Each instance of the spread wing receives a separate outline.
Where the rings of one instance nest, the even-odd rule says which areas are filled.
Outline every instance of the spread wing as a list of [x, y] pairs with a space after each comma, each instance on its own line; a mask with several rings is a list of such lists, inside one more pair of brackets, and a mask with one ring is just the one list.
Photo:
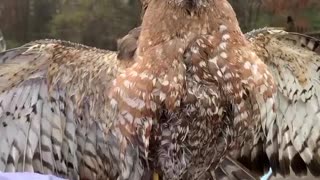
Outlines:
[[109, 167], [110, 163], [106, 147], [104, 134], [110, 125], [110, 119], [112, 113], [107, 105], [108, 100], [104, 94], [108, 90], [110, 83], [121, 69], [116, 58], [117, 54], [113, 52], [96, 49], [72, 43], [54, 40], [41, 40], [30, 43], [18, 48], [9, 50], [0, 54], [0, 171], [6, 171], [10, 172], [25, 171], [53, 174], [73, 179], [78, 179], [80, 175], [81, 179], [114, 178], [115, 169]]
[[250, 147], [241, 149], [240, 161], [245, 164], [248, 168], [262, 172], [270, 165], [274, 173], [280, 173], [281, 175], [296, 174], [298, 175], [311, 174], [315, 176], [320, 176], [320, 113], [320, 91], [319, 87], [320, 53], [320, 41], [314, 38], [304, 35], [296, 33], [289, 33], [278, 29], [266, 28], [253, 31], [245, 35], [251, 42], [253, 47], [260, 58], [266, 63], [276, 82], [278, 91], [276, 101], [276, 118], [263, 124], [255, 130], [253, 143]]

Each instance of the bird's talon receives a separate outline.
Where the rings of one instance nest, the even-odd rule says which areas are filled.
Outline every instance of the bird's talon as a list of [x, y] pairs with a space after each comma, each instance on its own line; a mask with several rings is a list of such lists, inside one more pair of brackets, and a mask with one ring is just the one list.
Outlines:
[[159, 174], [155, 172], [153, 174], [153, 180], [159, 180]]

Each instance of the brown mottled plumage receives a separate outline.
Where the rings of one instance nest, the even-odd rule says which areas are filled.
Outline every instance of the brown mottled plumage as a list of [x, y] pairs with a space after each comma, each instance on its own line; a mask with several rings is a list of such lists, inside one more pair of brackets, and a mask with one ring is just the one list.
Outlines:
[[[147, 170], [157, 170], [164, 178], [175, 179], [223, 179], [252, 179], [257, 178], [244, 171], [234, 171], [234, 165], [241, 167], [234, 159], [238, 159], [251, 169], [256, 170], [270, 162], [275, 172], [287, 172], [289, 166], [295, 172], [311, 171], [314, 175], [318, 167], [317, 160], [319, 153], [311, 153], [319, 150], [315, 144], [318, 133], [318, 55], [313, 52], [319, 50], [319, 42], [301, 35], [293, 36], [282, 31], [268, 30], [255, 31], [247, 36], [251, 43], [247, 42], [239, 28], [231, 8], [225, 0], [218, 1], [214, 0], [173, 1], [153, 0], [151, 6], [152, 11], [147, 10], [135, 60], [138, 62], [131, 66], [132, 62], [116, 60], [116, 53], [58, 41], [42, 41], [34, 42], [17, 49], [0, 54], [0, 90], [5, 92], [0, 94], [0, 143], [4, 148], [0, 148], [0, 167], [6, 171], [36, 171], [44, 173], [55, 174], [75, 179], [80, 177], [90, 179], [114, 179], [120, 175], [120, 179], [141, 179], [151, 174]], [[273, 77], [269, 76], [266, 67], [261, 60], [267, 65]], [[278, 88], [277, 96], [273, 95], [275, 84]], [[308, 64], [311, 70], [303, 68], [302, 64]], [[109, 83], [118, 76], [114, 84]], [[308, 131], [311, 137], [305, 136]], [[113, 98], [110, 102], [108, 96]]]
[[[277, 96], [274, 92], [273, 97], [269, 99], [270, 104], [264, 100], [257, 103], [260, 111], [256, 116], [253, 110], [253, 121], [240, 137], [235, 139], [239, 146], [232, 146], [230, 153], [233, 158], [238, 160], [248, 168], [262, 175], [271, 166], [275, 174], [287, 175], [291, 174], [319, 176], [320, 162], [318, 140], [320, 136], [318, 124], [320, 117], [318, 113], [320, 108], [319, 99], [319, 93], [320, 41], [308, 36], [296, 33], [290, 33], [274, 28], [264, 28], [247, 33], [246, 37], [251, 43], [250, 47], [268, 67], [264, 66], [271, 73], [277, 89]], [[211, 86], [206, 81], [212, 77], [205, 73], [210, 72], [210, 62], [198, 60], [211, 54], [210, 51], [217, 51], [229, 46], [221, 41], [219, 45], [212, 45], [208, 36], [204, 39], [197, 41], [189, 50], [185, 50], [185, 65], [190, 69], [186, 73], [186, 83], [187, 91], [193, 93], [198, 92], [192, 100], [201, 102], [194, 107], [190, 106], [190, 101], [183, 102], [179, 108], [186, 106], [188, 110], [182, 110], [178, 113], [163, 113], [170, 121], [165, 123], [161, 118], [155, 118], [155, 121], [161, 121], [160, 125], [154, 124], [155, 133], [160, 133], [161, 145], [155, 146], [160, 149], [155, 151], [153, 146], [149, 148], [160, 156], [158, 168], [160, 173], [168, 173], [163, 176], [175, 174], [192, 173], [196, 165], [188, 165], [198, 162], [188, 159], [198, 153], [190, 154], [190, 145], [187, 138], [195, 139], [199, 143], [208, 144], [204, 135], [208, 135], [214, 128], [210, 128], [210, 121], [205, 123], [203, 131], [185, 122], [186, 120], [201, 124], [200, 118], [197, 110], [206, 103], [200, 99], [204, 97], [210, 100], [210, 95], [200, 91], [206, 86]], [[211, 171], [214, 178], [219, 179], [225, 177], [230, 179], [234, 178], [235, 172], [245, 172], [245, 168], [233, 161], [227, 161], [230, 157], [222, 158], [215, 171]], [[225, 84], [232, 88], [238, 86], [236, 82], [243, 82], [243, 76], [229, 84], [225, 81], [228, 77], [237, 76], [228, 74], [228, 68], [234, 67], [232, 63], [221, 67], [210, 73], [226, 73], [218, 86]], [[159, 44], [168, 41], [174, 42], [173, 38], [186, 38], [183, 33], [170, 29], [167, 33], [172, 33], [180, 36], [160, 37]], [[255, 64], [244, 63], [243, 67], [238, 65], [232, 71], [243, 68], [250, 69], [253, 74], [257, 70]], [[250, 98], [259, 102], [259, 93], [249, 91]], [[225, 96], [219, 89], [210, 87], [210, 91], [215, 92], [217, 96]], [[251, 99], [240, 102], [250, 102], [244, 106], [256, 108]], [[172, 28], [183, 29], [179, 27], [179, 23], [171, 22]], [[200, 51], [204, 41], [212, 46], [203, 46], [206, 51]], [[200, 162], [205, 158], [211, 159], [203, 153], [199, 158]], [[161, 52], [160, 44], [154, 46], [155, 51]], [[188, 80], [193, 78], [199, 82], [187, 84]], [[158, 30], [167, 26], [158, 22]], [[236, 120], [229, 114], [228, 120], [232, 122]], [[223, 107], [229, 113], [236, 110]], [[237, 126], [231, 125], [230, 129], [239, 130]], [[201, 151], [201, 145], [197, 144], [196, 151]], [[168, 17], [170, 18], [170, 10], [165, 9]], [[249, 94], [245, 94], [241, 99], [247, 99]], [[240, 175], [235, 178], [243, 179], [245, 176]], [[236, 59], [237, 63], [241, 64], [241, 58]], [[214, 102], [223, 102], [223, 97]], [[235, 166], [243, 171], [231, 169]], [[197, 111], [193, 116], [190, 109]], [[201, 76], [193, 72], [204, 73]], [[266, 88], [267, 92], [271, 87], [267, 85]], [[230, 46], [235, 48], [234, 41]], [[205, 69], [208, 62], [209, 70]], [[205, 152], [211, 147], [206, 146]], [[174, 20], [178, 15], [172, 15]], [[231, 106], [236, 102], [231, 100]], [[191, 30], [192, 26], [185, 25]], [[160, 36], [157, 34], [149, 38]], [[226, 54], [219, 54], [223, 58]], [[226, 59], [230, 61], [228, 53]], [[213, 17], [222, 17], [217, 14]], [[180, 19], [176, 21], [186, 22]], [[147, 53], [146, 57], [139, 58], [149, 58]], [[170, 22], [165, 25], [170, 26]], [[188, 170], [182, 171], [183, 168]], [[160, 159], [164, 157], [168, 159]]]
[[146, 169], [155, 168], [166, 179], [206, 179], [211, 177], [210, 172], [216, 169], [220, 162], [230, 150], [241, 146], [241, 142], [253, 137], [251, 132], [262, 123], [274, 118], [275, 114], [272, 110], [274, 106], [275, 86], [271, 75], [268, 71], [266, 66], [252, 51], [250, 43], [246, 40], [239, 27], [234, 12], [227, 1], [205, 0], [180, 1], [170, 0], [161, 1], [153, 0], [148, 6], [142, 23], [137, 52], [135, 57], [136, 63], [117, 78], [110, 95], [115, 108], [118, 112], [118, 116], [112, 131], [119, 142], [120, 154], [113, 154], [120, 160], [123, 179], [131, 179], [138, 174], [140, 177]]
[[267, 158], [274, 174], [279, 173], [285, 176], [294, 174], [297, 175], [310, 175], [319, 177], [320, 161], [319, 135], [320, 105], [319, 73], [320, 65], [320, 40], [314, 38], [309, 36], [296, 33], [289, 33], [282, 30], [271, 28], [266, 28], [249, 32], [246, 36], [252, 44], [254, 50], [260, 58], [264, 61], [275, 80], [278, 89], [276, 99], [276, 119], [261, 125], [262, 129], [256, 130], [256, 139], [253, 144], [245, 146], [250, 149], [243, 149], [242, 160], [250, 169], [259, 170], [263, 169], [261, 162], [263, 158], [267, 166]]
[[110, 88], [112, 80], [132, 62], [118, 61], [116, 52], [107, 51], [62, 41], [52, 40], [39, 40], [15, 49], [9, 50], [0, 54], [0, 162], [0, 171], [14, 172], [19, 171], [39, 172], [46, 174], [53, 174], [71, 179], [115, 179], [118, 175], [108, 152], [108, 148], [113, 146], [106, 143], [106, 135], [112, 123], [112, 112], [108, 97], [104, 94]]

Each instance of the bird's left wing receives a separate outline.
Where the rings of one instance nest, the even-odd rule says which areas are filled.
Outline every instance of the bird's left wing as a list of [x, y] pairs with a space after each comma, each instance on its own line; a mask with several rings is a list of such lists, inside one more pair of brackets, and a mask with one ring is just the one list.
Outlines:
[[240, 160], [250, 169], [263, 171], [266, 167], [270, 165], [274, 174], [279, 173], [283, 175], [294, 174], [300, 175], [311, 174], [314, 176], [320, 176], [320, 88], [319, 84], [320, 76], [320, 40], [304, 35], [296, 33], [289, 33], [280, 29], [272, 28], [264, 28], [247, 33], [246, 36], [256, 53], [264, 62], [267, 66], [273, 77], [277, 86], [276, 106], [274, 110], [277, 114], [275, 119], [262, 122], [260, 127], [255, 129], [253, 144], [241, 150]]
[[10, 50], [0, 53], [0, 171], [7, 171], [11, 172], [24, 171], [37, 172], [47, 174], [52, 174], [73, 179], [95, 179], [102, 177], [116, 176], [116, 163], [111, 169], [108, 165], [106, 155], [108, 151], [104, 133], [112, 123], [108, 123], [112, 116], [112, 111], [108, 107], [109, 101], [104, 94], [111, 85], [111, 81], [129, 64], [117, 60], [115, 52], [100, 50], [78, 44], [56, 40], [38, 40]]

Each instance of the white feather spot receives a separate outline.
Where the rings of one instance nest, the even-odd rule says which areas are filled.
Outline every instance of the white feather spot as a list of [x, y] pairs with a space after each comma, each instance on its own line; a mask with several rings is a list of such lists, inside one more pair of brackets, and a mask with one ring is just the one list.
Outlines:
[[209, 62], [216, 64], [217, 64], [218, 57], [216, 56], [213, 58], [209, 59]]
[[223, 43], [220, 43], [219, 47], [224, 50], [226, 49], [227, 45], [227, 43], [225, 42], [221, 42]]
[[251, 67], [252, 72], [254, 75], [257, 74], [258, 68], [257, 64], [253, 64]]
[[121, 88], [117, 87], [115, 88], [115, 92], [119, 94], [121, 97], [123, 94], [123, 92]]
[[192, 71], [195, 72], [199, 69], [195, 66], [192, 66]]
[[112, 98], [110, 101], [110, 103], [113, 109], [114, 108], [118, 105], [116, 104], [118, 104], [116, 100]]
[[184, 63], [182, 67], [184, 68], [185, 71], [187, 68], [185, 64]]
[[163, 86], [168, 86], [169, 85], [169, 81], [166, 80], [161, 83]]
[[226, 66], [223, 66], [221, 69], [221, 70], [223, 74], [226, 70]]
[[197, 47], [193, 47], [195, 46], [191, 47], [191, 52], [195, 54], [199, 53], [199, 48]]
[[116, 86], [117, 82], [115, 78], [112, 82], [113, 86]]
[[125, 80], [124, 82], [124, 86], [129, 89], [133, 86], [133, 83], [128, 80]]
[[157, 108], [157, 106], [155, 102], [151, 101], [150, 102], [150, 107], [153, 112], [155, 112]]
[[139, 109], [140, 110], [145, 107], [145, 102], [143, 100], [136, 98], [133, 99], [128, 97], [122, 97], [125, 103], [129, 106], [133, 108]]
[[246, 69], [250, 69], [251, 65], [252, 64], [248, 61], [246, 61], [244, 65], [245, 70]]
[[146, 99], [146, 93], [144, 92], [142, 92], [142, 98], [145, 99]]
[[203, 40], [201, 39], [197, 39], [196, 42], [198, 45], [204, 44]]
[[222, 32], [226, 31], [227, 29], [228, 28], [224, 25], [220, 25], [219, 27], [219, 31]]
[[180, 100], [177, 100], [174, 105], [175, 107], [179, 107], [180, 105]]
[[138, 76], [142, 79], [146, 79], [150, 77], [150, 75], [145, 72], [143, 72]]
[[179, 73], [178, 78], [179, 80], [183, 80], [184, 79], [182, 75], [180, 74]]
[[122, 112], [124, 118], [128, 120], [129, 122], [133, 122], [133, 116], [131, 115], [132, 114], [127, 111], [123, 111], [125, 112]]
[[226, 53], [224, 52], [223, 52], [219, 55], [223, 58], [226, 59], [228, 57]]
[[198, 75], [194, 74], [196, 75], [193, 75], [194, 79], [198, 82], [200, 82], [200, 77], [199, 79]]
[[231, 73], [226, 73], [225, 76], [226, 79], [230, 79], [232, 77]]
[[154, 86], [155, 86], [157, 81], [155, 77], [152, 81], [153, 85]]
[[139, 74], [135, 71], [130, 71], [129, 74], [130, 76], [135, 77]]
[[225, 34], [222, 36], [222, 40], [226, 41], [226, 40], [230, 39], [230, 35], [229, 34]]
[[200, 67], [206, 67], [206, 62], [205, 61], [201, 61], [199, 64]]
[[164, 101], [166, 98], [166, 94], [164, 92], [160, 91], [160, 96], [159, 94], [160, 98], [160, 101]]

